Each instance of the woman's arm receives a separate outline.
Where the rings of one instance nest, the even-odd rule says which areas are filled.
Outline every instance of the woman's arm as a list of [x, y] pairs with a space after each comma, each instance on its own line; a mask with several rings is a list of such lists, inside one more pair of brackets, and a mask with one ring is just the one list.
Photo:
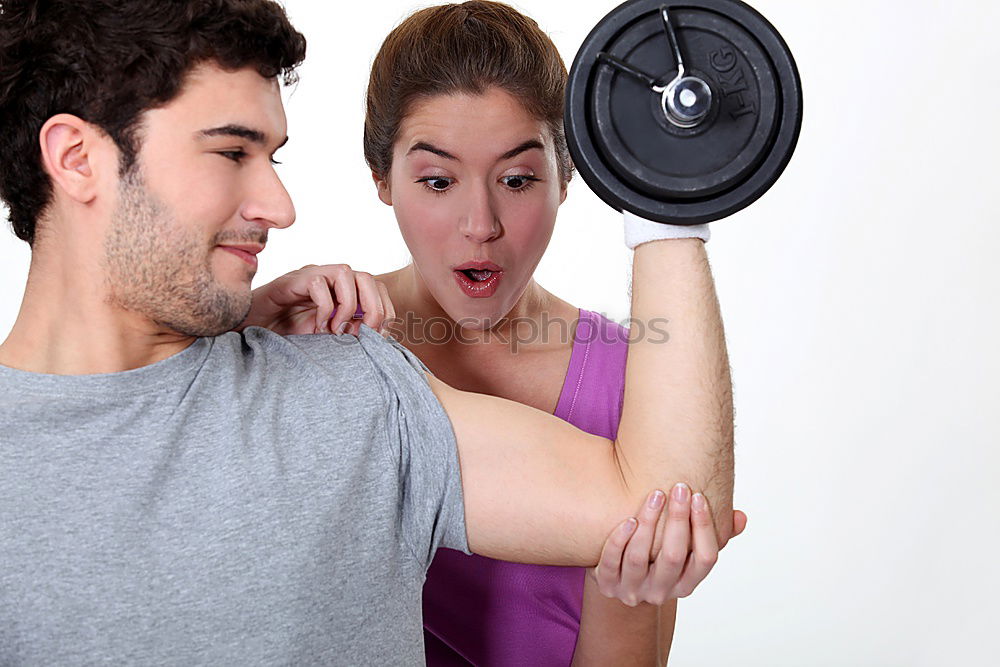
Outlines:
[[[596, 667], [611, 665], [645, 667], [664, 664], [671, 644], [677, 599], [670, 599], [662, 605], [639, 602], [643, 597], [639, 588], [650, 578], [651, 562], [655, 563], [656, 554], [651, 554], [657, 532], [664, 537], [664, 553], [686, 551], [693, 542], [689, 495], [685, 487], [684, 493], [671, 493], [669, 498], [651, 495], [637, 514], [635, 531], [626, 539], [624, 531], [608, 536], [598, 567], [588, 571], [585, 581], [579, 633], [571, 667]], [[665, 524], [672, 521], [675, 529], [667, 533]], [[705, 539], [699, 543], [704, 548]]]
[[618, 601], [604, 597], [599, 591], [595, 582], [588, 576], [584, 588], [583, 606], [580, 630], [572, 663], [573, 667], [598, 667], [610, 665], [645, 667], [666, 664], [672, 642], [676, 612], [677, 600], [673, 599], [660, 606], [642, 603], [635, 607], [629, 607]]
[[[666, 664], [673, 638], [677, 599], [691, 593], [700, 581], [692, 581], [699, 574], [697, 562], [714, 559], [716, 545], [707, 509], [692, 508], [686, 493], [672, 493], [667, 505], [667, 514], [649, 504], [638, 512], [637, 528], [630, 536], [621, 530], [608, 536], [598, 567], [589, 571], [585, 581], [580, 629], [573, 659], [573, 667], [597, 666], [610, 664], [637, 667]], [[668, 567], [672, 558], [683, 558], [684, 563], [678, 583], [672, 588], [653, 591], [659, 568]], [[737, 509], [733, 514], [732, 537], [740, 535], [747, 526], [747, 515]], [[662, 549], [655, 545], [658, 538], [663, 540]], [[660, 604], [641, 602], [644, 600], [664, 601]], [[657, 592], [667, 597], [658, 599]]]

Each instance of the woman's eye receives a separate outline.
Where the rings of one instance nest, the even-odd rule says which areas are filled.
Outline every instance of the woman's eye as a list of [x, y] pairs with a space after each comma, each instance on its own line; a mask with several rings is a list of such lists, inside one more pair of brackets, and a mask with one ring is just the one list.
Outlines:
[[444, 192], [452, 185], [452, 179], [444, 177], [427, 177], [418, 180], [417, 183], [424, 183], [429, 188], [437, 192]]
[[535, 181], [540, 180], [534, 177], [523, 175], [513, 175], [502, 177], [501, 180], [505, 185], [513, 190], [525, 190]]

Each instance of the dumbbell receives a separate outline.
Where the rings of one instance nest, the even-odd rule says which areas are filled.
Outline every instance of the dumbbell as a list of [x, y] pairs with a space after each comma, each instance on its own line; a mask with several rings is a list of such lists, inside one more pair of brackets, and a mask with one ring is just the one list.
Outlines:
[[776, 29], [758, 12], [740, 0], [688, 0], [665, 6], [662, 0], [629, 0], [610, 12], [591, 31], [575, 57], [568, 80], [564, 120], [568, 146], [578, 172], [590, 188], [608, 205], [657, 222], [690, 225], [719, 220], [749, 205], [773, 185], [791, 159], [803, 120], [801, 82], [792, 54]]

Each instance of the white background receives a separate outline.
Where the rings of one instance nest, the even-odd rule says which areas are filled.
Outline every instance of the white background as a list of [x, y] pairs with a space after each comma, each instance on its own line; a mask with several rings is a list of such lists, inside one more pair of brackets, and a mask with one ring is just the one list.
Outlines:
[[[716, 570], [691, 599], [681, 600], [673, 665], [1000, 665], [993, 649], [1000, 624], [998, 558], [1000, 438], [996, 409], [1000, 330], [996, 296], [999, 285], [1000, 217], [995, 210], [1000, 142], [997, 124], [1000, 113], [1000, 3], [986, 2], [758, 0], [753, 4], [779, 28], [797, 59], [804, 86], [805, 116], [797, 152], [779, 183], [751, 208], [715, 225], [710, 250], [727, 327], [737, 406], [737, 504], [750, 515], [750, 528], [724, 551]], [[307, 263], [346, 262], [374, 273], [397, 268], [408, 259], [389, 208], [378, 202], [362, 157], [361, 128], [367, 69], [387, 31], [418, 5], [392, 0], [352, 3], [287, 0], [289, 15], [311, 41], [300, 84], [287, 97], [291, 142], [279, 155], [281, 172], [297, 206], [300, 220], [291, 230], [272, 234], [257, 283]], [[627, 316], [628, 261], [617, 216], [576, 179], [561, 213], [552, 245], [537, 274], [542, 284], [572, 302], [621, 320]], [[589, 29], [617, 3], [606, 0], [525, 0], [515, 6], [535, 18], [558, 45], [568, 65]], [[8, 234], [0, 238], [0, 333], [8, 330], [16, 315], [27, 269], [28, 248]]]

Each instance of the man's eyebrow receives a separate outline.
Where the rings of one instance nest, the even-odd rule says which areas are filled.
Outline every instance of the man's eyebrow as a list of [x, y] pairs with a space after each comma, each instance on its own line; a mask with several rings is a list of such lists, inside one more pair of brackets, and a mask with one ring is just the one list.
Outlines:
[[244, 139], [259, 144], [267, 144], [267, 135], [259, 130], [244, 126], [233, 124], [202, 130], [197, 133], [200, 138], [219, 137], [234, 137]]
[[[531, 139], [521, 143], [521, 144], [500, 156], [497, 161], [510, 159], [528, 150], [537, 149], [544, 149], [544, 145], [537, 139]], [[409, 149], [408, 154], [422, 150], [435, 154], [447, 159], [454, 160], [459, 160], [455, 156], [431, 144], [424, 142], [418, 142]]]

